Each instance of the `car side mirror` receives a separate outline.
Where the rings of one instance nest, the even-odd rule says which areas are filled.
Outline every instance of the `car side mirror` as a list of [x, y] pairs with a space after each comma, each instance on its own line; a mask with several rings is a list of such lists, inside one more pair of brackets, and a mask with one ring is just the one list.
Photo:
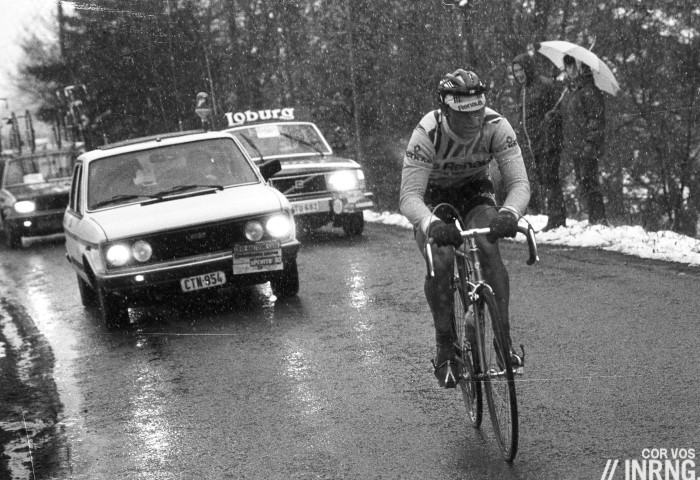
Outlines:
[[259, 169], [265, 181], [267, 181], [274, 175], [279, 172], [282, 168], [279, 160], [271, 160], [266, 162], [259, 166]]

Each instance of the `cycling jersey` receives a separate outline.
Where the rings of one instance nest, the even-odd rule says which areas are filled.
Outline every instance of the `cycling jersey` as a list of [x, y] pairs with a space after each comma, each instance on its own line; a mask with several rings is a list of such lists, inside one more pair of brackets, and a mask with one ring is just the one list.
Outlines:
[[439, 110], [432, 111], [424, 116], [414, 130], [406, 151], [403, 162], [400, 202], [401, 213], [416, 227], [425, 231], [431, 219], [431, 213], [424, 200], [424, 195], [428, 185], [444, 188], [459, 189], [481, 178], [489, 178], [489, 164], [494, 158], [501, 175], [507, 194], [503, 207], [519, 215], [524, 214], [530, 198], [530, 188], [520, 148], [514, 131], [507, 119], [486, 107], [484, 122], [479, 135], [475, 139], [463, 140], [453, 133]]

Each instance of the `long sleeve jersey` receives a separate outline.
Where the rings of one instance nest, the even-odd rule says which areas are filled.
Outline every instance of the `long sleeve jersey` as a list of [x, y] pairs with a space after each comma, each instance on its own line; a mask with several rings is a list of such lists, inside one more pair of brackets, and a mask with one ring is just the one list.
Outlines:
[[415, 128], [407, 147], [403, 162], [400, 198], [400, 211], [416, 227], [424, 231], [431, 220], [431, 213], [424, 201], [424, 195], [428, 184], [446, 188], [454, 187], [458, 188], [471, 180], [488, 176], [489, 163], [495, 159], [507, 193], [503, 207], [517, 214], [524, 214], [530, 198], [530, 188], [520, 148], [514, 131], [507, 119], [486, 107], [484, 123], [480, 133], [477, 138], [465, 141], [453, 133], [438, 109], [426, 114]]

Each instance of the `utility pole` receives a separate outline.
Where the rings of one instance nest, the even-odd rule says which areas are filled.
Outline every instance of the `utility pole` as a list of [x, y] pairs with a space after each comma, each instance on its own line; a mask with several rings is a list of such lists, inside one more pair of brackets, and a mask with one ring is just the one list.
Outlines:
[[211, 73], [210, 62], [208, 52], [206, 45], [203, 45], [204, 52], [207, 71], [207, 75], [209, 84], [210, 93], [214, 116], [218, 118], [217, 105], [214, 92], [213, 80]]
[[[2, 145], [2, 126], [5, 120], [4, 116], [0, 115], [0, 154], [1, 154], [3, 150]], [[9, 105], [8, 100], [7, 98], [0, 98], [0, 101], [4, 101], [6, 110], [9, 109]]]
[[180, 115], [180, 105], [178, 87], [173, 49], [172, 34], [172, 17], [171, 19], [172, 7], [171, 0], [167, 0], [168, 14], [167, 12], [168, 30], [168, 35], [169, 53], [171, 68], [171, 75], [173, 82], [173, 94], [175, 102], [175, 107], [178, 118], [178, 128], [181, 132], [183, 129], [183, 124]]
[[356, 16], [356, 7], [353, 8], [353, 2], [348, 2], [348, 11], [349, 23], [348, 32], [349, 54], [349, 63], [353, 110], [353, 121], [355, 142], [356, 146], [355, 148], [357, 160], [360, 164], [364, 164], [364, 157], [362, 143], [360, 116], [360, 99], [358, 93], [358, 87], [356, 67], [355, 44], [355, 27], [357, 19]]
[[62, 60], [64, 57], [64, 20], [62, 4], [62, 0], [58, 0], [57, 14], [58, 18], [59, 36], [59, 55]]

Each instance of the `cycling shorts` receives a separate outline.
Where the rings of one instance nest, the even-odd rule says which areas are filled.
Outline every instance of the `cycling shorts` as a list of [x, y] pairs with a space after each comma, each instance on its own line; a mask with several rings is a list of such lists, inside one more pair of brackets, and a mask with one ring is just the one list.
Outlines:
[[[425, 203], [431, 211], [440, 203], [448, 203], [454, 206], [463, 220], [468, 213], [476, 207], [482, 205], [496, 206], [495, 192], [493, 184], [489, 178], [482, 178], [477, 180], [465, 183], [458, 186], [444, 188], [428, 184], [424, 197]], [[437, 217], [446, 222], [452, 223], [455, 220], [451, 214], [451, 209], [445, 209], [441, 208], [435, 213]]]

